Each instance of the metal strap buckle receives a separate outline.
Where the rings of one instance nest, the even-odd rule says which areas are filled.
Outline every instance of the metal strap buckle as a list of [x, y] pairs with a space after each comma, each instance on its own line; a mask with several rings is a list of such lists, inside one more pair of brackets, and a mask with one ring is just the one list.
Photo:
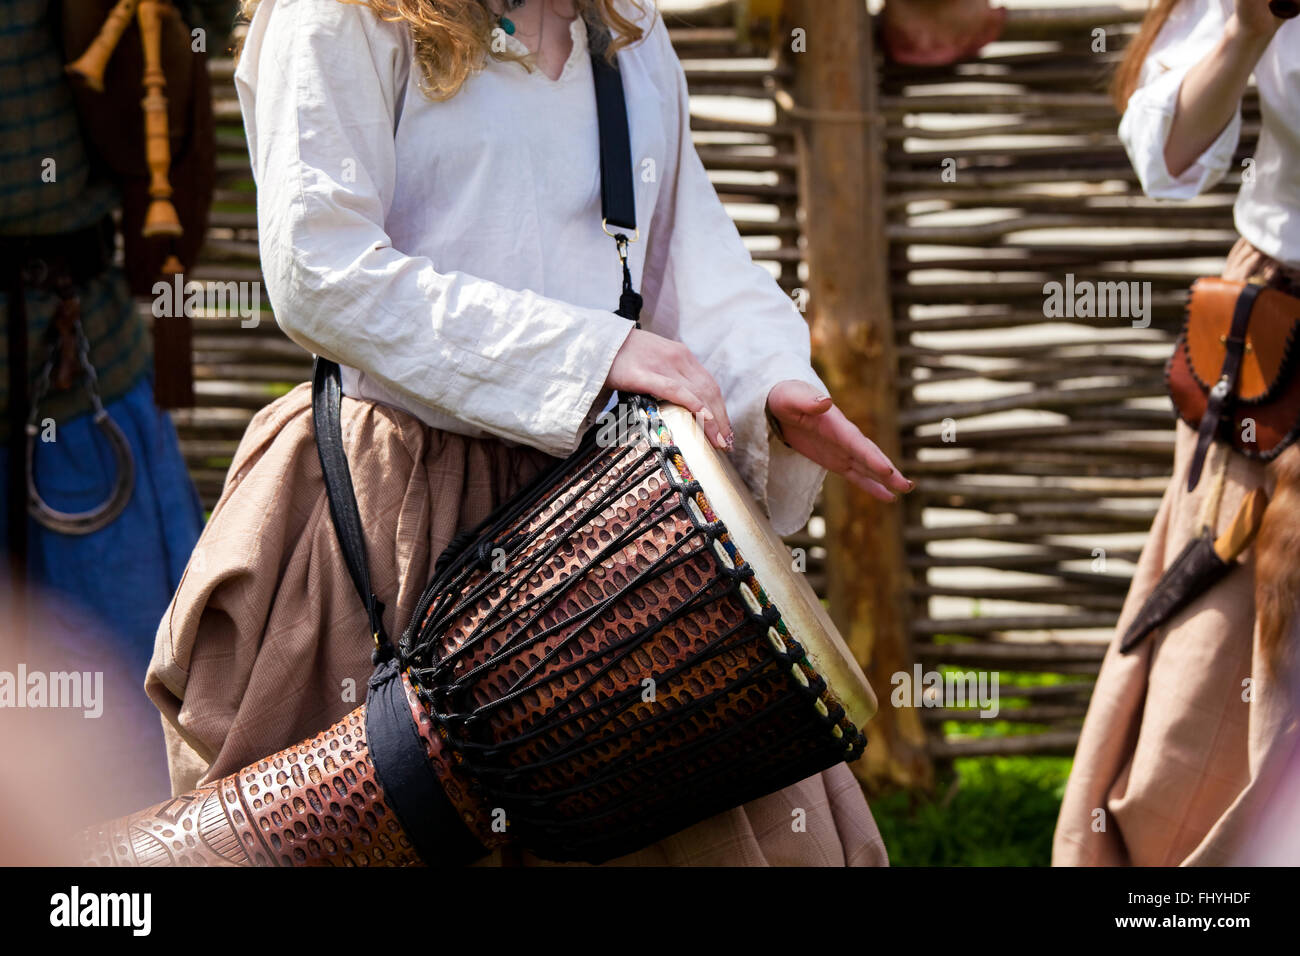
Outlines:
[[639, 227], [634, 228], [633, 235], [630, 239], [623, 232], [614, 232], [610, 231], [607, 219], [602, 218], [602, 229], [606, 234], [612, 238], [626, 242], [635, 242], [639, 241]]

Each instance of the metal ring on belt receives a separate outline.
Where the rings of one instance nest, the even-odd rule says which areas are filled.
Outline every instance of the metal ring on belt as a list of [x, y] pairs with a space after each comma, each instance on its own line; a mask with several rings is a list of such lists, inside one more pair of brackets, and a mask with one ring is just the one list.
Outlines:
[[86, 535], [105, 527], [117, 518], [125, 508], [133, 493], [135, 476], [133, 456], [124, 434], [104, 408], [96, 387], [97, 377], [89, 356], [89, 343], [77, 319], [78, 356], [82, 369], [84, 384], [91, 400], [94, 422], [108, 441], [113, 451], [116, 465], [116, 477], [112, 491], [100, 505], [82, 512], [64, 512], [52, 507], [43, 499], [36, 485], [34, 467], [40, 402], [48, 391], [54, 363], [52, 358], [48, 359], [42, 369], [30, 407], [26, 428], [26, 476], [28, 511], [32, 518], [49, 530], [69, 535]]
[[134, 461], [127, 441], [121, 430], [104, 409], [96, 403], [94, 421], [110, 444], [117, 465], [115, 483], [112, 492], [104, 502], [94, 508], [80, 512], [64, 512], [54, 508], [44, 501], [37, 488], [34, 473], [34, 457], [37, 429], [32, 423], [27, 426], [27, 486], [29, 514], [43, 526], [52, 531], [70, 535], [86, 535], [105, 527], [117, 518], [125, 508], [131, 497], [134, 485]]

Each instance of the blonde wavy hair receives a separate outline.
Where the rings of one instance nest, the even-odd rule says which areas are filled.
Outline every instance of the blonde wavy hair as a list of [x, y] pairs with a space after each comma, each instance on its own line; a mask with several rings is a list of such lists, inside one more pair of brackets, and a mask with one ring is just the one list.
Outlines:
[[[497, 17], [483, 0], [335, 0], [367, 6], [382, 20], [407, 24], [414, 42], [414, 55], [422, 73], [421, 90], [433, 100], [447, 100], [459, 91], [471, 73], [481, 68], [489, 57], [499, 60], [520, 62], [525, 68], [533, 69], [532, 58], [510, 51], [494, 49], [493, 31], [497, 26]], [[617, 0], [571, 0], [579, 16], [590, 25], [608, 30], [613, 41], [605, 45], [604, 54], [612, 60], [617, 51], [641, 39], [643, 30], [616, 9]], [[261, 0], [240, 0], [240, 21], [250, 21]], [[627, 0], [640, 13], [645, 13], [644, 0]]]

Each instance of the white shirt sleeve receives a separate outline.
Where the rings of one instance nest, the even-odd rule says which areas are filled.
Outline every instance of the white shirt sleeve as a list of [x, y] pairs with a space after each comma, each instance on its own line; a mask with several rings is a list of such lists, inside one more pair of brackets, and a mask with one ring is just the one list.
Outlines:
[[406, 401], [422, 404], [504, 438], [562, 456], [574, 448], [631, 324], [609, 311], [580, 307], [462, 273], [440, 271], [436, 262], [395, 249], [384, 225], [392, 206], [396, 179], [394, 136], [411, 63], [406, 37], [397, 25], [380, 21], [365, 5], [325, 0], [266, 0], [258, 11], [236, 76], [258, 191], [258, 229], [265, 282], [279, 325], [301, 347], [369, 374]]
[[791, 534], [806, 524], [826, 471], [769, 435], [765, 412], [766, 395], [775, 384], [786, 379], [805, 381], [825, 395], [828, 390], [810, 366], [810, 335], [804, 318], [770, 273], [753, 261], [711, 182], [690, 138], [687, 81], [659, 16], [647, 42], [660, 45], [660, 59], [675, 77], [676, 105], [666, 107], [668, 151], [676, 154], [661, 188], [650, 231], [643, 280], [646, 329], [683, 342], [718, 382], [737, 438], [731, 460], [760, 504], [764, 505], [778, 534]]
[[1178, 177], [1171, 176], [1165, 161], [1165, 146], [1174, 118], [1181, 84], [1191, 68], [1209, 54], [1222, 35], [1229, 14], [1220, 0], [1184, 0], [1175, 9], [1154, 42], [1139, 77], [1139, 84], [1128, 103], [1118, 131], [1145, 193], [1155, 199], [1191, 199], [1217, 184], [1230, 168], [1242, 129], [1240, 105], [1222, 132], [1195, 162]]

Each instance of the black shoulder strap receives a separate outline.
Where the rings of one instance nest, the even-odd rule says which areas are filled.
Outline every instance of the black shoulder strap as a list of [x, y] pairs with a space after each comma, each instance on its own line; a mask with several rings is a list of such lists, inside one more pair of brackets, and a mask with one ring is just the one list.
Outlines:
[[392, 646], [384, 629], [382, 618], [384, 607], [373, 592], [369, 576], [365, 542], [356, 498], [344, 447], [341, 424], [341, 370], [336, 362], [317, 356], [314, 367], [312, 405], [316, 443], [324, 477], [332, 522], [352, 581], [367, 611], [371, 634], [375, 644], [374, 663], [379, 664], [392, 656]]
[[602, 217], [606, 227], [637, 230], [633, 171], [625, 96], [621, 75], [616, 63], [611, 63], [604, 53], [610, 42], [609, 34], [588, 24], [588, 39], [593, 71], [599, 132], [602, 199]]
[[[393, 657], [393, 648], [382, 622], [384, 607], [373, 592], [369, 576], [365, 541], [341, 430], [341, 372], [337, 362], [317, 356], [314, 366], [312, 404], [315, 435], [333, 524], [354, 586], [366, 609], [375, 646], [374, 661], [377, 665]], [[602, 194], [602, 215], [606, 225], [636, 231], [635, 197], [626, 106], [620, 70], [603, 56], [610, 36], [588, 25], [598, 116]], [[636, 323], [640, 309], [640, 296], [633, 290], [625, 256], [627, 236], [617, 235], [624, 272], [623, 292], [618, 313]]]

